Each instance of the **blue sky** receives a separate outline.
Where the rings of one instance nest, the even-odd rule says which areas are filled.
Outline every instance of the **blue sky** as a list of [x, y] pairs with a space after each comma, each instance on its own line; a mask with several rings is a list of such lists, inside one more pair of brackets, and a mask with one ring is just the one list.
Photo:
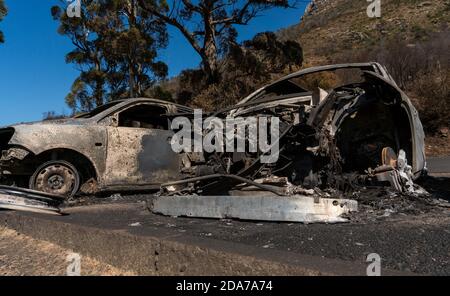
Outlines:
[[[72, 49], [70, 41], [65, 37], [56, 33], [58, 23], [51, 18], [50, 11], [51, 6], [60, 2], [56, 0], [5, 0], [9, 12], [7, 17], [0, 24], [0, 28], [4, 33], [6, 42], [0, 45], [0, 126], [14, 123], [41, 120], [44, 112], [51, 111], [68, 114], [71, 110], [65, 105], [64, 99], [78, 73], [72, 64], [65, 64], [65, 54]], [[300, 2], [297, 9], [273, 9], [266, 12], [246, 26], [238, 27], [239, 35], [239, 40], [249, 39], [257, 33], [265, 31], [272, 31], [298, 23], [306, 5], [304, 2]], [[169, 28], [170, 40], [169, 47], [161, 52], [161, 59], [168, 64], [170, 76], [177, 75], [181, 70], [198, 66], [199, 58], [179, 33], [175, 29]]]

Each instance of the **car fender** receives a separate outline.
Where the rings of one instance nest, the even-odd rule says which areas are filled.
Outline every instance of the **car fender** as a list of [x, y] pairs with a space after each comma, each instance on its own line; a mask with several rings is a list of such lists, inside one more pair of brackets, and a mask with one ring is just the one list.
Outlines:
[[14, 126], [15, 132], [8, 145], [23, 147], [35, 155], [39, 155], [44, 152], [56, 149], [67, 149], [72, 150], [83, 155], [90, 160], [97, 172], [97, 176], [102, 176], [105, 169], [107, 140], [105, 127], [101, 126], [67, 125], [58, 125], [41, 123], [43, 124], [23, 125], [18, 125]]

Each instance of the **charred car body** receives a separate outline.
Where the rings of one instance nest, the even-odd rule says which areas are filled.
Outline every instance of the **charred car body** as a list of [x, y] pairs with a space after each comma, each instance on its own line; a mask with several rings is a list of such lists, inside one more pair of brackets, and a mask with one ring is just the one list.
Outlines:
[[[183, 171], [186, 179], [162, 185], [161, 196], [153, 207], [155, 212], [176, 216], [227, 217], [235, 199], [223, 206], [223, 213], [205, 213], [203, 205], [209, 200], [211, 207], [219, 207], [218, 195], [245, 195], [261, 196], [262, 192], [293, 197], [310, 195], [319, 198], [330, 194], [321, 194], [325, 188], [340, 192], [350, 191], [356, 187], [370, 185], [391, 186], [400, 193], [415, 194], [425, 192], [412, 182], [426, 171], [424, 148], [424, 134], [418, 113], [405, 93], [401, 91], [383, 66], [376, 63], [334, 65], [312, 68], [294, 73], [258, 90], [233, 107], [216, 112], [214, 116], [231, 117], [254, 116], [258, 117], [277, 116], [280, 120], [279, 159], [276, 163], [268, 164], [261, 162], [262, 153], [215, 153], [198, 155], [194, 153], [186, 153]], [[272, 199], [259, 214], [263, 217], [274, 205], [277, 210], [265, 217], [270, 220], [274, 215], [276, 220], [291, 221], [296, 219], [286, 217], [292, 207], [297, 208], [289, 198], [284, 204], [276, 204]], [[318, 87], [317, 78], [327, 72], [335, 73], [341, 71], [351, 71], [343, 79], [349, 81], [327, 91]], [[240, 212], [231, 214], [238, 218], [254, 219], [253, 215], [247, 213], [255, 206], [264, 204], [265, 199], [256, 197], [254, 202]], [[295, 216], [303, 221], [330, 221], [325, 216], [311, 218], [311, 212]], [[297, 199], [298, 205], [307, 206], [312, 213], [317, 210], [308, 199]], [[184, 200], [177, 197], [187, 195], [191, 198], [175, 211], [172, 209]], [[337, 208], [344, 208], [344, 203], [335, 200], [331, 202]], [[331, 212], [326, 202], [322, 206], [322, 212]], [[209, 197], [206, 199], [197, 199], [198, 194]], [[352, 205], [348, 210], [356, 209]], [[167, 197], [174, 197], [171, 202]]]
[[167, 102], [150, 99], [131, 99], [115, 101], [99, 108], [90, 113], [69, 119], [14, 125], [0, 130], [0, 178], [5, 185], [14, 185], [65, 196], [74, 196], [77, 192], [94, 193], [104, 190], [123, 190], [159, 188], [160, 183], [178, 179], [178, 157], [170, 147], [170, 138], [172, 134], [168, 114], [175, 113], [193, 112], [189, 108]]
[[[383, 185], [388, 184], [400, 192], [414, 193], [418, 189], [413, 181], [426, 171], [424, 148], [424, 132], [417, 112], [410, 100], [399, 88], [383, 66], [375, 63], [333, 65], [311, 68], [294, 73], [256, 91], [236, 105], [211, 114], [221, 118], [253, 117], [260, 118], [274, 116], [280, 119], [279, 144], [279, 159], [274, 163], [262, 163], [263, 152], [228, 152], [216, 153], [196, 152], [174, 153], [169, 143], [175, 131], [170, 130], [171, 118], [178, 116], [190, 116], [194, 113], [189, 108], [162, 101], [143, 99], [120, 101], [105, 106], [84, 117], [55, 122], [13, 126], [0, 131], [1, 168], [3, 180], [49, 193], [73, 195], [79, 190], [86, 193], [93, 193], [102, 190], [112, 191], [161, 188], [160, 195], [153, 206], [154, 212], [175, 216], [181, 215], [209, 217], [228, 217], [293, 221], [333, 221], [340, 213], [357, 208], [348, 200], [320, 200], [322, 190], [332, 188], [342, 192], [359, 185]], [[331, 73], [337, 85], [320, 87], [319, 79], [323, 73]], [[341, 71], [350, 71], [344, 78], [336, 79], [333, 75]], [[306, 210], [287, 216], [287, 211], [302, 207]], [[250, 209], [264, 204], [264, 209], [251, 214]], [[289, 196], [295, 199], [273, 199], [273, 196]], [[248, 198], [227, 199], [227, 197], [244, 195]], [[237, 207], [241, 210], [232, 213], [226, 212]], [[271, 208], [278, 208], [277, 212], [269, 213]], [[319, 204], [322, 213], [316, 216]], [[216, 209], [214, 213], [203, 210]], [[300, 197], [311, 196], [307, 200]]]

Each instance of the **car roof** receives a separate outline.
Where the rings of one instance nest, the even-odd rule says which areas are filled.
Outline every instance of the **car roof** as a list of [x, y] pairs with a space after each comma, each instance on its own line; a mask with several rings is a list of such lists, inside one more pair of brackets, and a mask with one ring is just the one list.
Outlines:
[[258, 94], [268, 89], [273, 86], [290, 80], [301, 76], [320, 72], [329, 71], [333, 71], [341, 69], [353, 69], [358, 68], [364, 71], [371, 70], [380, 75], [392, 81], [392, 79], [383, 66], [376, 62], [368, 62], [364, 63], [356, 63], [334, 64], [306, 68], [282, 77], [274, 81], [267, 84], [262, 87], [241, 100], [238, 104], [239, 105], [247, 102], [253, 98]]
[[383, 67], [379, 63], [373, 62], [369, 62], [365, 63], [355, 63], [335, 64], [320, 66], [306, 68], [282, 77], [279, 79], [264, 86], [263, 88], [266, 89], [276, 84], [296, 78], [302, 76], [315, 73], [329, 71], [333, 71], [341, 69], [359, 69], [365, 71], [371, 70], [378, 74], [380, 74], [384, 77], [390, 78], [385, 71]]
[[[106, 108], [106, 109], [90, 118], [86, 118], [83, 120], [97, 122], [101, 120], [110, 114], [116, 112], [121, 109], [131, 104], [136, 103], [152, 103], [175, 106], [177, 108], [177, 112], [182, 113], [192, 113], [193, 109], [173, 102], [162, 100], [151, 98], [146, 98], [142, 97], [140, 98], [136, 98], [120, 99], [114, 100], [102, 106], [106, 107], [109, 103], [111, 106]], [[79, 118], [82, 119], [84, 118]]]
[[151, 98], [140, 97], [138, 98], [134, 98], [120, 99], [112, 101], [113, 102], [127, 103], [140, 102], [148, 102], [164, 104], [169, 104], [175, 106], [180, 109], [191, 110], [193, 110], [191, 108], [183, 105], [178, 104], [173, 102], [157, 99]]

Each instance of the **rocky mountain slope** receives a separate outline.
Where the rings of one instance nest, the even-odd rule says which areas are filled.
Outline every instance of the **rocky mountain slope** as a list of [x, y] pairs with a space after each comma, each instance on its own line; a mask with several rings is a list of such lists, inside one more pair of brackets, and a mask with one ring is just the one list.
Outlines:
[[283, 38], [300, 41], [304, 49], [306, 61], [310, 64], [332, 62], [345, 51], [354, 51], [360, 49], [366, 49], [383, 43], [395, 38], [399, 38], [409, 41], [418, 41], [426, 39], [431, 33], [443, 31], [450, 22], [450, 0], [381, 0], [381, 18], [369, 18], [367, 14], [367, 7], [371, 3], [363, 0], [313, 0], [308, 7], [299, 24], [280, 31], [279, 33]]
[[368, 17], [367, 8], [372, 3], [365, 0], [312, 0], [298, 24], [277, 32], [282, 39], [299, 41], [304, 50], [304, 67], [334, 63], [377, 61], [385, 65], [398, 83], [413, 100], [418, 109], [427, 134], [427, 155], [450, 155], [450, 147], [450, 66], [450, 0], [381, 0], [381, 18], [372, 18]]

